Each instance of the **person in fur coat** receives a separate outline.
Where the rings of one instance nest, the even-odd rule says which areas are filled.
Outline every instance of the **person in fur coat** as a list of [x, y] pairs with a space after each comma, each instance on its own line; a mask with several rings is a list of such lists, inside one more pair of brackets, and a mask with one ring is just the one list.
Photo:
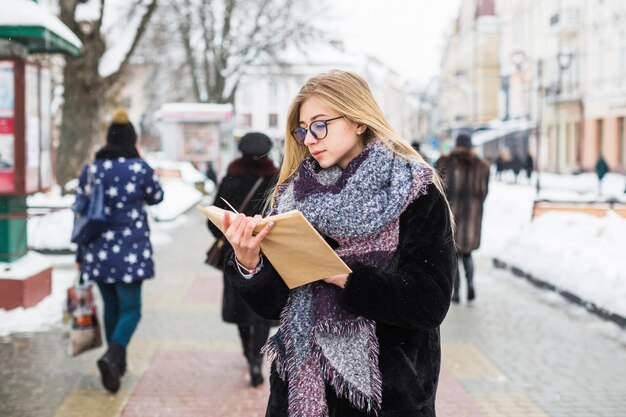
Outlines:
[[[249, 216], [254, 216], [262, 211], [266, 194], [275, 184], [277, 169], [267, 155], [273, 146], [270, 138], [263, 133], [251, 132], [244, 135], [240, 141], [239, 146], [242, 156], [234, 161], [228, 166], [226, 176], [222, 179], [213, 204], [224, 209], [230, 210], [224, 199], [238, 210], [248, 194], [258, 180], [262, 181], [252, 196], [250, 201], [242, 212]], [[260, 351], [269, 336], [270, 327], [278, 325], [277, 321], [265, 320], [250, 310], [233, 289], [229, 281], [224, 278], [224, 285], [222, 301], [222, 317], [225, 322], [237, 324], [244, 355], [249, 365], [250, 385], [255, 387], [263, 383], [262, 368], [263, 356]], [[212, 223], [208, 220], [207, 224], [212, 234], [217, 238], [222, 237], [222, 232]], [[227, 253], [230, 249], [230, 245], [226, 242], [222, 254]]]
[[[480, 246], [483, 205], [488, 192], [489, 174], [489, 166], [474, 153], [472, 147], [471, 137], [465, 134], [461, 134], [457, 137], [455, 149], [447, 156], [440, 158], [436, 166], [444, 178], [448, 197], [453, 211], [456, 224], [455, 240], [465, 273], [467, 284], [467, 298], [470, 302], [475, 299], [474, 268], [472, 252]], [[457, 267], [452, 300], [456, 303], [460, 302], [459, 290], [460, 286], [460, 271]]]
[[352, 273], [333, 276], [290, 290], [260, 248], [260, 242], [273, 231], [271, 222], [256, 235], [251, 232], [262, 216], [225, 215], [225, 235], [234, 250], [227, 255], [224, 269], [226, 278], [250, 308], [266, 319], [280, 319], [280, 328], [263, 348], [271, 362], [270, 393], [266, 417], [430, 417], [434, 416], [441, 353], [439, 328], [449, 308], [456, 260], [450, 209], [439, 177], [413, 148], [393, 130], [376, 102], [365, 80], [354, 73], [334, 70], [309, 79], [295, 98], [288, 112], [283, 162], [275, 189], [270, 197], [270, 214], [299, 209], [351, 269]]
[[153, 169], [140, 156], [136, 148], [137, 135], [126, 111], [120, 108], [114, 114], [113, 119], [107, 130], [106, 145], [96, 152], [94, 161], [84, 167], [80, 176], [76, 195], [88, 192], [91, 182], [103, 184], [105, 194], [104, 201], [107, 224], [104, 232], [93, 241], [77, 248], [76, 261], [84, 281], [93, 281], [98, 285], [104, 304], [104, 324], [108, 350], [97, 362], [103, 385], [108, 391], [114, 393], [119, 390], [122, 376], [126, 373], [126, 353], [128, 344], [140, 321], [142, 300], [141, 291], [143, 281], [154, 277], [153, 248], [150, 241], [150, 232], [145, 205], [159, 204], [164, 198], [163, 190]]

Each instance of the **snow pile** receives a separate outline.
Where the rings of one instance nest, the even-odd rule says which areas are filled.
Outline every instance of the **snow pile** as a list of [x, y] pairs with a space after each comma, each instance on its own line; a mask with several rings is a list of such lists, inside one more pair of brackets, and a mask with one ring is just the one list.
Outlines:
[[202, 200], [203, 194], [197, 190], [195, 186], [179, 180], [173, 179], [163, 179], [161, 182], [165, 197], [163, 202], [157, 205], [148, 208], [151, 217], [158, 221], [172, 221], [194, 206]]
[[46, 330], [61, 323], [63, 314], [63, 307], [66, 297], [66, 289], [73, 283], [76, 278], [76, 272], [73, 268], [73, 257], [69, 256], [63, 257], [46, 257], [46, 261], [53, 263], [52, 284], [52, 290], [51, 294], [34, 307], [25, 309], [20, 307], [8, 311], [0, 308], [0, 337], [8, 335], [15, 332], [30, 332]]
[[543, 280], [617, 314], [626, 317], [626, 265], [623, 258], [623, 251], [626, 246], [626, 219], [610, 212], [608, 216], [600, 218], [584, 214], [549, 212], [536, 219], [508, 244], [497, 257], [510, 265], [514, 265], [538, 279]]
[[[482, 240], [479, 253], [496, 258], [527, 273], [540, 280], [551, 284], [609, 311], [626, 317], [626, 263], [622, 258], [626, 242], [626, 220], [613, 212], [609, 212], [607, 217], [597, 217], [581, 213], [561, 212], [549, 212], [531, 221], [532, 204], [535, 197], [534, 185], [519, 184], [515, 185], [492, 181], [487, 199], [485, 203]], [[598, 201], [596, 174], [567, 175], [542, 174], [542, 197], [572, 201]], [[608, 174], [603, 185], [604, 196], [622, 199], [626, 177], [616, 174]]]

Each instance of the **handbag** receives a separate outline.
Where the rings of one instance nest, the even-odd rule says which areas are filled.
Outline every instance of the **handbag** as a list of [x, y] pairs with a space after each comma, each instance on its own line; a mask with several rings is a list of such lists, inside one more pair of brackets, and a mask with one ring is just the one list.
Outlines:
[[85, 188], [85, 192], [76, 195], [76, 199], [72, 208], [74, 212], [74, 220], [71, 241], [81, 246], [86, 245], [96, 239], [104, 230], [106, 226], [106, 216], [104, 210], [104, 187], [101, 182], [95, 183], [93, 177], [93, 173], [90, 166], [89, 169], [88, 181]]
[[66, 311], [70, 318], [71, 323], [69, 332], [68, 355], [74, 357], [84, 352], [101, 346], [103, 342], [93, 292], [93, 285], [83, 283], [79, 273], [79, 278], [72, 286], [67, 289]]
[[[208, 265], [221, 270], [223, 269], [224, 257], [223, 248], [226, 241], [225, 237], [220, 235], [206, 253], [205, 263]], [[238, 210], [238, 212], [243, 212], [249, 203], [252, 197], [263, 181], [265, 177], [260, 177], [255, 183], [243, 201]]]

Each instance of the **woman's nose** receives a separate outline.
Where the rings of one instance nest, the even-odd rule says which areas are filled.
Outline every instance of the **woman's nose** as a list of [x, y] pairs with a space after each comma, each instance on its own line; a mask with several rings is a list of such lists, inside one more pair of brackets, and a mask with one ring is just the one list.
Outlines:
[[307, 146], [313, 145], [313, 144], [317, 143], [318, 140], [314, 137], [312, 132], [309, 128], [305, 136], [304, 143]]

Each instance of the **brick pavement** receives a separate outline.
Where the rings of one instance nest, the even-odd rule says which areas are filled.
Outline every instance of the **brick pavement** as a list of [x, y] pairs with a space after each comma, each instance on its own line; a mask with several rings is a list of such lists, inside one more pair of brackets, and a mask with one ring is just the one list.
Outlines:
[[[0, 417], [51, 417], [95, 416], [100, 417], [185, 416], [263, 416], [268, 393], [267, 383], [256, 389], [247, 387], [247, 370], [234, 326], [222, 323], [220, 317], [221, 276], [201, 263], [209, 243], [202, 218], [192, 211], [176, 228], [172, 242], [156, 249], [157, 279], [144, 285], [143, 319], [129, 349], [129, 372], [118, 395], [110, 395], [101, 389], [95, 361], [102, 351], [90, 352], [71, 360], [64, 355], [61, 329], [30, 335], [17, 335], [0, 341]], [[443, 365], [437, 402], [439, 417], [554, 417], [626, 416], [626, 346], [598, 329], [596, 318], [581, 314], [541, 296], [536, 289], [512, 279], [504, 272], [491, 270], [489, 260], [478, 258], [478, 301], [473, 305], [453, 305], [442, 329]]]

